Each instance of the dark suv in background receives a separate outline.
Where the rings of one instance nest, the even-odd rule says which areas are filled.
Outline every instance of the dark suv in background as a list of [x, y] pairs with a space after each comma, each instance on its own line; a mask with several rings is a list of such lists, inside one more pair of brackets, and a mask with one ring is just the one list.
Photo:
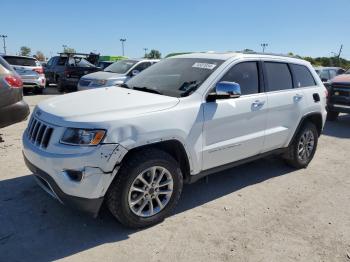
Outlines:
[[340, 113], [350, 113], [350, 69], [344, 73], [346, 74], [339, 75], [333, 78], [330, 82], [325, 84], [328, 90], [329, 95], [328, 96], [327, 108], [328, 112], [327, 119], [331, 121], [335, 121]]
[[7, 62], [0, 56], [0, 128], [2, 128], [21, 121], [27, 118], [29, 114], [29, 107], [23, 99], [23, 83], [21, 78]]
[[48, 85], [52, 83], [57, 85], [58, 91], [62, 92], [66, 90], [66, 89], [70, 90], [75, 91], [80, 78], [84, 75], [101, 70], [102, 69], [95, 65], [93, 61], [91, 61], [89, 54], [67, 53], [62, 53], [58, 56], [53, 56], [47, 63], [45, 69], [46, 83]]

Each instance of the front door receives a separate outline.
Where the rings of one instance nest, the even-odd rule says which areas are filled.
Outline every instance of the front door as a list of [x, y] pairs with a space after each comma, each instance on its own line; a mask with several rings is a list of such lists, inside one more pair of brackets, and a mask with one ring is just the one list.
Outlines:
[[256, 61], [249, 61], [236, 64], [228, 71], [220, 81], [228, 81], [240, 84], [242, 95], [238, 98], [225, 99], [212, 102], [206, 102], [204, 106], [203, 149], [203, 170], [226, 164], [250, 157], [259, 154], [263, 147], [264, 141], [266, 121], [267, 119], [267, 101], [266, 94], [262, 92], [261, 83], [259, 75], [259, 63]]

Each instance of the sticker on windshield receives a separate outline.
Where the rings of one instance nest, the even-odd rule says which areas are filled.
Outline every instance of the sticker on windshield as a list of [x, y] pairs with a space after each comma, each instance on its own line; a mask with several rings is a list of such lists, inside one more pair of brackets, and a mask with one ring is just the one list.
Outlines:
[[216, 66], [216, 64], [202, 63], [198, 63], [198, 62], [192, 65], [194, 66], [191, 67], [198, 68], [213, 70]]

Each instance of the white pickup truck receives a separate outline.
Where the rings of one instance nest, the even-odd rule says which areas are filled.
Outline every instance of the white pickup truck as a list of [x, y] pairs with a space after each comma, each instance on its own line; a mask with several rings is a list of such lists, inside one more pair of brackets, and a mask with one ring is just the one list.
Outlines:
[[299, 59], [272, 55], [236, 53], [195, 53], [165, 59], [137, 75], [119, 88], [109, 87], [64, 95], [41, 102], [35, 109], [23, 137], [23, 150], [25, 161], [40, 185], [50, 194], [61, 202], [96, 215], [104, 200], [112, 213], [123, 225], [139, 228], [152, 225], [161, 221], [173, 211], [180, 197], [183, 183], [191, 183], [207, 175], [271, 154], [279, 154], [291, 165], [297, 168], [305, 168], [313, 158], [326, 118], [326, 101], [327, 91], [310, 63]]

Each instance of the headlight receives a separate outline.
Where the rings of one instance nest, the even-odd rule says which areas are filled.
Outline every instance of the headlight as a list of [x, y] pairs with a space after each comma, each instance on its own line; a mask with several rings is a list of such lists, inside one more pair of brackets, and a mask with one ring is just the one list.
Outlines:
[[105, 136], [106, 132], [105, 130], [96, 130], [86, 129], [68, 128], [64, 133], [60, 141], [60, 142], [64, 144], [75, 145], [83, 145], [90, 146], [97, 145], [102, 141]]
[[100, 79], [102, 80], [94, 80], [93, 83], [94, 85], [101, 86], [105, 85], [107, 82], [107, 80], [104, 80]]

